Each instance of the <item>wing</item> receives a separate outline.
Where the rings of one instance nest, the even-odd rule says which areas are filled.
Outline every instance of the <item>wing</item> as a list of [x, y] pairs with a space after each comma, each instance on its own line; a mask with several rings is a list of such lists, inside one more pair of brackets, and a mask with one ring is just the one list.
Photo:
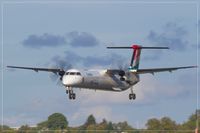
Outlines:
[[[198, 66], [187, 66], [185, 67], [177, 67], [163, 68], [157, 68], [145, 69], [131, 70], [130, 71], [130, 72], [138, 74], [145, 74], [149, 73], [153, 74], [159, 72], [168, 72], [166, 71], [170, 72], [180, 69], [195, 68]], [[125, 71], [118, 69], [109, 69], [105, 72], [109, 75], [113, 75], [122, 73]]]
[[185, 67], [178, 67], [164, 68], [159, 68], [145, 69], [139, 69], [136, 71], [135, 72], [135, 73], [140, 74], [144, 74], [149, 73], [153, 74], [159, 72], [166, 72], [166, 71], [170, 72], [180, 69], [195, 68], [198, 66], [187, 66]]
[[60, 69], [48, 68], [40, 68], [30, 67], [26, 67], [12, 66], [6, 66], [9, 68], [14, 68], [21, 69], [34, 70], [36, 72], [40, 71], [44, 71], [49, 72], [58, 73], [64, 70]]

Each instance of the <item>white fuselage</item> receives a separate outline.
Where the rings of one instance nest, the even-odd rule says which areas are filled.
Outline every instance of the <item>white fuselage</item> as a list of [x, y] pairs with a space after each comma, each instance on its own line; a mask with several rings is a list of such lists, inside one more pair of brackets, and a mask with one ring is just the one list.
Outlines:
[[66, 73], [62, 78], [62, 81], [63, 85], [67, 87], [82, 88], [98, 90], [111, 91], [121, 91], [125, 90], [129, 88], [138, 82], [139, 82], [139, 78], [138, 75], [130, 73], [129, 72], [128, 77], [130, 81], [128, 84], [126, 81], [121, 81], [119, 77], [120, 76], [104, 74], [96, 76], [82, 76], [79, 71], [75, 70], [71, 70], [67, 72]]

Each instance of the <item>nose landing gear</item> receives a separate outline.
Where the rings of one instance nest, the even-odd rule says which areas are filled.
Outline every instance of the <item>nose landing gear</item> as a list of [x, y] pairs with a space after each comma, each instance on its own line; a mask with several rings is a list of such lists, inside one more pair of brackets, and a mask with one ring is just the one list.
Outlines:
[[131, 87], [131, 93], [129, 95], [129, 99], [131, 100], [135, 100], [136, 99], [136, 95], [137, 94], [133, 93], [133, 87]]
[[70, 101], [71, 100], [75, 100], [76, 99], [76, 95], [73, 91], [71, 87], [66, 87], [66, 94], [70, 95], [69, 96]]

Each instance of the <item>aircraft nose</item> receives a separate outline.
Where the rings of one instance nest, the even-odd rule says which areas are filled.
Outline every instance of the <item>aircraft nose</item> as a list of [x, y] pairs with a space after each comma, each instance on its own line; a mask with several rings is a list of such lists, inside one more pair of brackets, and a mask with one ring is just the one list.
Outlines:
[[83, 79], [83, 77], [82, 76], [68, 75], [64, 75], [62, 79], [62, 83], [67, 86], [72, 86], [77, 85], [81, 83], [82, 83]]

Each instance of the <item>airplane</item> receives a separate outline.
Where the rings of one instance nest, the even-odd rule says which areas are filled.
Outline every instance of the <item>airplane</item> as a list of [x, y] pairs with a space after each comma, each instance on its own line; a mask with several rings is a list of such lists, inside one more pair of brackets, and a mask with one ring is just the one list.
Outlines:
[[43, 68], [31, 67], [9, 66], [6, 67], [10, 68], [25, 69], [29, 70], [33, 70], [36, 72], [40, 71], [51, 72], [59, 76], [63, 86], [64, 86], [66, 90], [66, 94], [68, 94], [70, 100], [72, 100], [76, 99], [76, 95], [73, 90], [73, 88], [89, 89], [96, 90], [108, 91], [119, 92], [129, 89], [131, 90], [131, 92], [128, 96], [130, 100], [134, 100], [136, 99], [136, 95], [133, 91], [133, 86], [139, 82], [140, 80], [140, 74], [146, 74], [148, 73], [153, 74], [159, 72], [164, 72], [166, 71], [171, 72], [179, 69], [196, 68], [197, 66], [172, 67], [164, 68], [162, 68], [139, 69], [140, 57], [142, 48], [143, 49], [170, 49], [167, 47], [144, 47], [140, 45], [131, 45], [133, 46], [125, 47], [106, 47], [109, 49], [132, 49], [133, 51], [131, 60], [130, 65], [126, 70], [120, 69], [109, 69], [101, 70], [99, 71], [99, 75], [85, 75], [84, 77], [83, 72], [82, 72], [77, 69], [73, 69], [65, 70], [62, 68]]

